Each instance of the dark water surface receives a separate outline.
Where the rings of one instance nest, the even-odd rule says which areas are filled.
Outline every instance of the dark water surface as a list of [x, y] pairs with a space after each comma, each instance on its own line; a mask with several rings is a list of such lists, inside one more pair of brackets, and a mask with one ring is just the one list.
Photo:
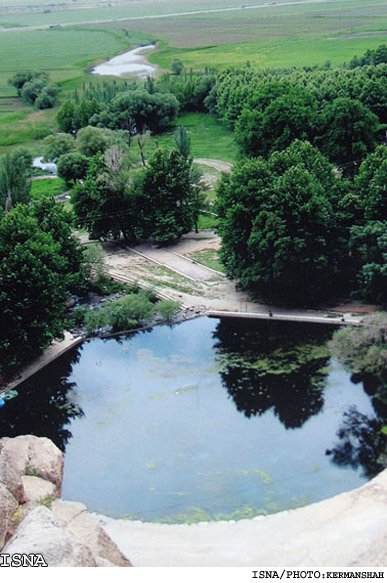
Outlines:
[[[378, 471], [372, 436], [379, 423], [371, 398], [338, 363], [329, 359], [326, 342], [332, 332], [332, 327], [257, 321], [201, 318], [172, 327], [158, 327], [149, 332], [136, 333], [121, 339], [91, 340], [59, 359], [20, 388], [19, 397], [9, 402], [0, 413], [0, 435], [32, 434], [50, 437], [65, 451], [64, 499], [82, 501], [92, 510], [115, 517], [129, 517], [144, 520], [176, 521], [247, 517], [315, 502], [360, 485]], [[364, 426], [363, 438], [355, 429]]]

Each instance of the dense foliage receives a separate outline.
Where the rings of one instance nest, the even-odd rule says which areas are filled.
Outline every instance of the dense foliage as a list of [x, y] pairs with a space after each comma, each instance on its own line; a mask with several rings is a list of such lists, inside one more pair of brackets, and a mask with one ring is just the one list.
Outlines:
[[92, 158], [84, 183], [77, 185], [73, 192], [73, 202], [78, 224], [87, 228], [94, 238], [118, 238], [122, 235], [126, 239], [132, 242], [145, 238], [152, 237], [158, 244], [165, 244], [191, 230], [196, 223], [198, 212], [198, 202], [197, 189], [191, 182], [191, 160], [187, 160], [175, 150], [156, 150], [144, 168], [132, 168], [127, 150], [112, 148], [103, 155], [98, 155]]
[[376, 379], [381, 398], [387, 403], [387, 312], [379, 312], [364, 319], [362, 326], [342, 329], [335, 333], [330, 345], [333, 355], [340, 359], [343, 363], [352, 373], [370, 375]]
[[62, 332], [64, 315], [68, 291], [81, 288], [83, 282], [82, 269], [82, 255], [77, 244], [71, 236], [71, 228], [64, 212], [52, 202], [44, 202], [39, 205], [30, 207], [21, 203], [0, 218], [0, 309], [2, 316], [2, 324], [0, 332], [0, 374], [4, 375], [34, 356], [56, 336]]
[[254, 290], [263, 300], [293, 304], [301, 304], [321, 298], [332, 292], [344, 267], [345, 261], [345, 240], [342, 236], [340, 216], [340, 196], [345, 186], [319, 151], [308, 143], [296, 141], [282, 152], [275, 152], [267, 160], [260, 158], [240, 162], [235, 168], [231, 177], [224, 175], [218, 190], [218, 205], [220, 216], [220, 233], [223, 239], [222, 258], [229, 275], [240, 280], [242, 286]]
[[98, 309], [94, 310], [90, 309], [86, 312], [85, 321], [88, 333], [95, 333], [103, 329], [115, 332], [125, 331], [142, 326], [148, 326], [156, 314], [164, 321], [169, 322], [173, 316], [177, 313], [180, 307], [179, 303], [172, 300], [164, 300], [155, 302], [149, 293], [143, 290], [138, 290], [137, 292], [128, 294], [117, 300], [111, 300]]
[[[387, 151], [385, 146], [378, 146], [384, 138], [383, 131], [387, 116], [387, 79], [386, 47], [381, 47], [372, 53], [367, 51], [360, 66], [332, 70], [326, 69], [259, 70], [247, 65], [244, 69], [222, 71], [216, 75], [215, 83], [204, 103], [233, 131], [242, 153], [231, 177], [223, 177], [218, 189], [219, 209], [219, 230], [223, 238], [222, 256], [228, 275], [239, 279], [242, 287], [252, 289], [263, 300], [291, 304], [307, 304], [336, 293], [336, 297], [350, 293], [375, 303], [387, 304]], [[302, 147], [297, 140], [308, 141]]]
[[206, 103], [231, 129], [235, 128], [237, 141], [247, 156], [267, 155], [288, 146], [293, 139], [307, 139], [322, 149], [332, 162], [342, 166], [360, 160], [375, 147], [381, 124], [386, 122], [385, 92], [387, 65], [383, 65], [353, 70], [322, 70], [311, 72], [300, 70], [285, 71], [275, 70], [262, 71], [249, 68], [238, 71], [226, 71], [217, 75], [215, 85]]

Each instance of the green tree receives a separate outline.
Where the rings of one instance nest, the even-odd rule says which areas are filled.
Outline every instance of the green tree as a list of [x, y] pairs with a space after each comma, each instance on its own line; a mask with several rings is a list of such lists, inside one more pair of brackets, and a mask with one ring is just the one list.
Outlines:
[[181, 75], [184, 69], [184, 66], [181, 60], [177, 59], [173, 59], [173, 60], [171, 63], [171, 68], [172, 72], [176, 75]]
[[34, 77], [29, 81], [25, 82], [23, 86], [20, 94], [23, 100], [30, 104], [34, 104], [36, 100], [41, 93], [47, 85], [48, 81], [48, 75], [40, 75]]
[[76, 129], [74, 120], [75, 116], [75, 108], [74, 104], [72, 100], [66, 100], [62, 105], [57, 113], [56, 118], [59, 128], [63, 132], [70, 133]]
[[360, 166], [359, 170], [354, 182], [355, 186], [355, 191], [358, 195], [363, 209], [365, 221], [374, 221], [387, 219], [387, 148], [384, 146], [379, 146], [376, 150], [367, 156]]
[[56, 162], [60, 156], [69, 152], [75, 149], [75, 144], [73, 136], [69, 134], [65, 133], [55, 134], [47, 136], [43, 141], [43, 156], [46, 161], [52, 162]]
[[32, 206], [32, 214], [38, 222], [39, 227], [44, 233], [48, 233], [52, 238], [55, 244], [59, 245], [61, 257], [63, 264], [61, 270], [61, 275], [65, 290], [70, 292], [80, 294], [86, 290], [87, 274], [83, 249], [78, 241], [73, 235], [73, 219], [72, 215], [52, 199], [43, 199]]
[[315, 103], [311, 94], [297, 88], [290, 88], [284, 93], [267, 103], [268, 99], [284, 84], [270, 85], [270, 90], [263, 91], [252, 98], [257, 105], [254, 109], [248, 104], [238, 119], [235, 128], [236, 141], [240, 144], [245, 154], [254, 156], [261, 155], [265, 156], [274, 151], [282, 150], [290, 145], [294, 139], [311, 140], [314, 135], [317, 116]]
[[387, 89], [384, 77], [379, 78], [370, 78], [364, 85], [360, 98], [361, 102], [371, 110], [374, 114], [378, 116], [380, 123], [385, 124], [387, 121]]
[[60, 91], [60, 87], [50, 84], [44, 87], [40, 92], [35, 101], [35, 106], [39, 109], [47, 109], [51, 108], [55, 106], [57, 102], [57, 96]]
[[75, 143], [76, 147], [80, 153], [88, 157], [91, 157], [99, 153], [103, 153], [114, 144], [124, 146], [127, 144], [127, 136], [126, 132], [120, 131], [114, 131], [102, 128], [88, 126], [79, 130]]
[[74, 129], [79, 129], [90, 125], [91, 118], [96, 114], [100, 113], [101, 106], [94, 97], [91, 99], [82, 99], [76, 107], [74, 111], [73, 121], [73, 125]]
[[85, 178], [89, 164], [89, 158], [77, 151], [71, 151], [60, 156], [57, 163], [57, 170], [58, 176], [64, 180], [67, 186], [71, 187], [79, 180]]
[[60, 245], [54, 242], [50, 234], [41, 230], [36, 219], [26, 205], [18, 205], [2, 217], [0, 223], [0, 308], [2, 320], [0, 331], [0, 370], [3, 375], [30, 359], [62, 331], [66, 297], [62, 273], [65, 263], [60, 251]]
[[122, 234], [127, 240], [135, 241], [137, 237], [137, 227], [141, 210], [138, 205], [137, 193], [129, 181], [130, 165], [126, 152], [118, 149], [103, 156], [97, 155], [91, 159], [86, 178], [83, 184], [77, 184], [72, 193], [72, 199], [78, 225], [87, 228], [93, 239], [108, 238], [118, 239]]
[[158, 244], [163, 245], [190, 231], [195, 223], [198, 210], [196, 206], [195, 188], [191, 185], [191, 162], [186, 160], [175, 150], [169, 151], [160, 149], [155, 151], [144, 170], [140, 180], [141, 182], [139, 207], [142, 236], [147, 237], [152, 236]]
[[152, 94], [144, 89], [136, 89], [120, 93], [115, 97], [105, 107], [100, 113], [93, 116], [91, 123], [100, 127], [115, 129], [120, 129], [129, 131], [131, 135], [141, 134], [148, 130], [154, 132], [158, 132], [168, 127], [170, 123], [176, 119], [179, 108], [179, 104], [175, 96], [168, 93], [156, 93]]
[[30, 81], [35, 77], [40, 75], [41, 74], [35, 72], [29, 71], [23, 71], [25, 72], [20, 72], [16, 73], [13, 77], [8, 80], [8, 84], [9, 84], [15, 87], [19, 96], [21, 96], [21, 91], [25, 83], [26, 83]]
[[17, 149], [0, 157], [0, 210], [5, 208], [8, 210], [19, 202], [24, 203], [28, 203], [30, 199], [30, 183], [28, 179], [30, 174], [32, 158], [28, 151], [24, 149]]
[[351, 235], [349, 245], [351, 255], [351, 259], [357, 279], [357, 291], [359, 296], [373, 303], [379, 303], [383, 305], [387, 305], [387, 220], [385, 221], [371, 221], [363, 225], [358, 225], [352, 226], [350, 233]]
[[319, 152], [308, 143], [296, 141], [286, 150], [272, 154], [267, 161], [261, 158], [241, 162], [235, 166], [232, 176], [223, 176], [218, 190], [219, 230], [222, 237], [222, 260], [229, 275], [240, 280], [242, 287], [254, 290], [259, 297], [267, 301], [285, 303], [292, 305], [304, 305], [330, 294], [339, 280], [345, 262], [346, 242], [342, 235], [336, 214], [340, 180], [333, 172], [333, 168]]
[[379, 128], [378, 118], [365, 106], [359, 101], [345, 97], [335, 99], [332, 103], [327, 105], [322, 112], [320, 134], [316, 142], [329, 159], [339, 165], [347, 165], [351, 163], [359, 163], [367, 154], [375, 148], [376, 144], [376, 134]]
[[174, 133], [174, 144], [176, 149], [181, 156], [186, 160], [190, 159], [191, 147], [191, 141], [188, 132], [184, 126], [178, 126]]

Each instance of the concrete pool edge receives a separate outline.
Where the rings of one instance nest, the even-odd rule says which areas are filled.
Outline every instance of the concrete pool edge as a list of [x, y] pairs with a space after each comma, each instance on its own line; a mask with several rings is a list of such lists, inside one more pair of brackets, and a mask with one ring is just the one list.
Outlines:
[[201, 523], [190, 525], [167, 525], [114, 519], [94, 514], [111, 538], [136, 567], [272, 567], [295, 568], [318, 567], [385, 567], [387, 562], [387, 468], [365, 485], [317, 503], [301, 508], [239, 521]]

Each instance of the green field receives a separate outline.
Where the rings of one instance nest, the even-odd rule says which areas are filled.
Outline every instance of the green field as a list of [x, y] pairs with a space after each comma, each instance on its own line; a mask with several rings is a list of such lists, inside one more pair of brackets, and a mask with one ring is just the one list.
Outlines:
[[[0, 35], [0, 47], [3, 56], [0, 75], [5, 65], [18, 70], [23, 62], [38, 61], [46, 56], [47, 65], [56, 79], [69, 78], [68, 72], [72, 69], [78, 73], [80, 68], [118, 53], [127, 47], [157, 39], [160, 47], [150, 60], [167, 69], [173, 57], [181, 58], [187, 67], [242, 65], [248, 60], [262, 66], [314, 65], [330, 60], [332, 64], [341, 64], [353, 56], [386, 41], [387, 27], [387, 5], [385, 0], [329, 0], [322, 2], [306, 0], [304, 4], [292, 5], [291, 0], [279, 2], [275, 5], [259, 0], [248, 0], [241, 5], [239, 0], [196, 0], [192, 2], [173, 0], [144, 0], [140, 3], [122, 0], [107, 7], [101, 2], [84, 2], [78, 7], [74, 2], [57, 5], [34, 2], [21, 2], [12, 9], [0, 8], [0, 22], [5, 23], [17, 20], [20, 25], [35, 26], [57, 23], [88, 22], [81, 29], [74, 27], [53, 28], [45, 31], [3, 31]], [[208, 9], [209, 13], [191, 14]], [[160, 17], [175, 13], [180, 16]], [[142, 37], [134, 31], [142, 31]]]
[[[116, 0], [108, 5], [104, 1], [94, 0], [87, 0], [79, 2], [76, 0], [66, 1], [56, 4], [48, 1], [32, 0], [28, 0], [10, 4], [0, 3], [0, 25], [5, 27], [16, 26], [34, 26], [56, 24], [95, 22], [110, 20], [114, 21], [118, 19], [131, 19], [136, 20], [142, 18], [158, 17], [163, 18], [167, 15], [176, 13], [181, 14], [197, 11], [239, 9], [241, 5], [237, 0], [141, 0], [141, 2], [134, 2], [130, 0]], [[245, 0], [244, 6], [254, 6], [267, 4], [264, 0]], [[293, 0], [281, 0], [282, 4]]]
[[[55, 119], [56, 110], [38, 111], [22, 104], [21, 100], [17, 98], [16, 90], [8, 84], [8, 80], [16, 71], [31, 70], [43, 70], [49, 73], [52, 80], [62, 86], [62, 98], [66, 91], [70, 91], [90, 79], [97, 83], [101, 82], [101, 78], [91, 77], [88, 72], [92, 65], [139, 44], [149, 41], [149, 37], [141, 33], [128, 34], [120, 30], [100, 30], [76, 28], [67, 28], [63, 29], [35, 30], [0, 33], [0, 52], [2, 56], [0, 63], [0, 153], [10, 146], [26, 145], [34, 147], [34, 142], [44, 137], [56, 128]], [[33, 153], [40, 153], [34, 149]]]
[[[1, 0], [0, 5], [0, 25], [41, 26], [62, 23], [60, 27], [35, 30], [0, 28], [0, 153], [11, 147], [24, 144], [32, 148], [33, 153], [39, 153], [39, 140], [55, 129], [55, 109], [39, 112], [22, 104], [7, 81], [15, 72], [23, 70], [45, 70], [62, 88], [61, 98], [87, 80], [97, 83], [102, 79], [89, 76], [88, 72], [92, 66], [134, 46], [159, 40], [157, 50], [148, 58], [166, 71], [175, 57], [181, 59], [187, 69], [192, 68], [242, 66], [248, 61], [256, 66], [273, 67], [315, 65], [330, 61], [333, 66], [340, 65], [371, 48], [387, 42], [387, 3], [383, 0], [331, 0], [292, 5], [290, 0], [271, 5], [261, 0], [245, 0], [242, 7], [240, 0], [146, 0], [139, 2], [117, 0], [107, 7], [102, 0], [74, 0], [57, 4], [36, 0], [17, 0], [8, 6]], [[186, 116], [182, 123], [190, 129], [194, 157], [215, 157], [228, 161], [234, 161], [235, 149], [229, 136], [224, 135], [222, 126], [206, 128], [196, 117], [193, 125]], [[171, 134], [159, 138], [160, 145], [169, 145], [172, 139]], [[74, 22], [94, 22], [80, 26], [62, 26]], [[191, 14], [205, 9], [218, 11], [204, 14]], [[213, 140], [210, 134], [217, 131], [217, 139]], [[175, 12], [181, 15], [161, 17]], [[111, 20], [103, 24], [95, 21]]]

